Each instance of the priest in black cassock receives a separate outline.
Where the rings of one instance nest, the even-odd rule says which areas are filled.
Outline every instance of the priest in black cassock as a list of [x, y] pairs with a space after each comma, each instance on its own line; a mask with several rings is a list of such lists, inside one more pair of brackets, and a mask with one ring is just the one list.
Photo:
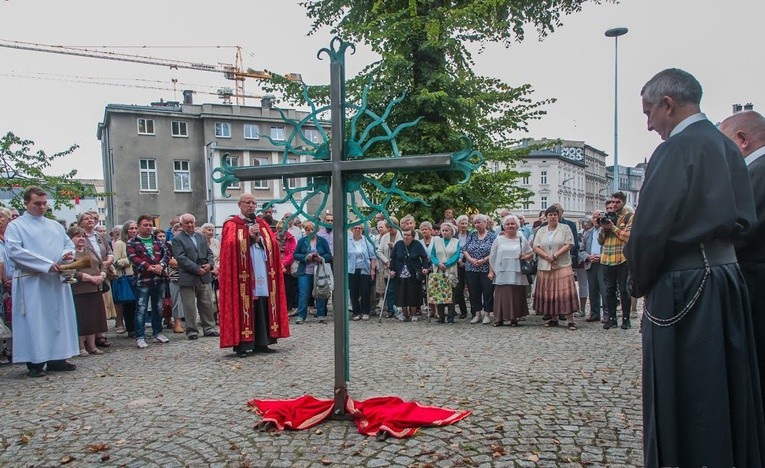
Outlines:
[[[765, 117], [754, 111], [742, 111], [734, 114], [723, 121], [720, 126], [720, 130], [733, 141], [740, 150], [747, 168], [754, 192], [757, 216], [757, 221], [747, 234], [734, 242], [738, 260], [747, 285], [752, 313], [752, 320], [760, 374], [761, 390], [765, 391], [763, 383], [765, 376], [765, 156], [765, 124]], [[763, 401], [765, 401], [765, 393], [762, 393]]]
[[678, 69], [667, 69], [654, 76], [640, 91], [649, 131], [656, 131], [664, 141], [649, 160], [629, 241], [624, 250], [630, 268], [634, 297], [645, 296], [643, 343], [644, 462], [646, 467], [761, 467], [765, 462], [765, 431], [749, 300], [732, 242], [750, 229], [756, 219], [752, 188], [744, 161], [735, 145], [700, 112], [701, 86], [691, 74]]

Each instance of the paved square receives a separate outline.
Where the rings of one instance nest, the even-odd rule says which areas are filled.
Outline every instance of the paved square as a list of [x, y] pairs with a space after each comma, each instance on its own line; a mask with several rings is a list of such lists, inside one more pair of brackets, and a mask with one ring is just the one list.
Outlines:
[[534, 466], [642, 466], [639, 329], [604, 331], [600, 324], [578, 319], [578, 331], [543, 328], [541, 318], [530, 316], [518, 328], [471, 325], [465, 319], [452, 326], [435, 324], [435, 320], [405, 324], [389, 319], [350, 323], [351, 380], [347, 390], [355, 400], [391, 394], [428, 404], [472, 410], [473, 414], [451, 427], [422, 429], [414, 438], [381, 442], [358, 434], [352, 421], [330, 421], [305, 432], [263, 433], [252, 430], [258, 416], [246, 410], [249, 398], [292, 398], [308, 393], [321, 398], [333, 398], [333, 322], [323, 325], [311, 319], [304, 325], [292, 325], [292, 338], [279, 341], [276, 354], [237, 358], [228, 350], [219, 350], [217, 337], [189, 341], [182, 335], [169, 333], [171, 343], [140, 350], [123, 335], [110, 335], [113, 344], [104, 355], [71, 359], [79, 369], [36, 379], [25, 377], [25, 365], [0, 366], [0, 466], [89, 466], [98, 464], [120, 466]]

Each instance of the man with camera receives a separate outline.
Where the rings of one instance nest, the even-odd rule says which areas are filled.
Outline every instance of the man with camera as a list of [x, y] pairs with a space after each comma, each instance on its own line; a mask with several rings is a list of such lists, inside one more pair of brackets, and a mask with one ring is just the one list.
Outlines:
[[629, 239], [632, 221], [632, 212], [625, 208], [626, 195], [620, 191], [612, 194], [611, 203], [606, 205], [607, 211], [599, 220], [600, 230], [598, 241], [602, 247], [600, 261], [606, 290], [605, 297], [608, 320], [604, 325], [604, 329], [610, 329], [617, 326], [616, 312], [617, 294], [618, 288], [622, 311], [622, 329], [630, 329], [630, 297], [627, 290], [628, 268], [623, 250]]
[[[580, 250], [588, 255], [585, 265], [588, 280], [590, 307], [590, 314], [586, 321], [589, 322], [595, 322], [601, 320], [601, 314], [602, 304], [605, 303], [605, 286], [600, 259], [602, 248], [598, 240], [599, 235], [601, 231], [600, 220], [603, 217], [601, 211], [597, 210], [592, 213], [592, 227], [584, 233]], [[604, 315], [604, 323], [608, 320]], [[610, 200], [606, 203], [610, 204]]]

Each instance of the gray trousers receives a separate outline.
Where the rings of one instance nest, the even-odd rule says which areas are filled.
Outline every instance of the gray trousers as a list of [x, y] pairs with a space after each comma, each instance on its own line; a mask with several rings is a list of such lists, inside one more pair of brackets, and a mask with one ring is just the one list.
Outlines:
[[169, 281], [169, 289], [173, 306], [172, 307], [172, 315], [174, 319], [179, 319], [184, 318], [183, 307], [180, 295], [180, 287], [177, 281]]
[[185, 319], [185, 329], [187, 335], [198, 335], [197, 322], [197, 312], [201, 323], [203, 332], [206, 333], [217, 331], [214, 319], [214, 312], [210, 292], [211, 288], [204, 284], [194, 286], [181, 286], [180, 293]]

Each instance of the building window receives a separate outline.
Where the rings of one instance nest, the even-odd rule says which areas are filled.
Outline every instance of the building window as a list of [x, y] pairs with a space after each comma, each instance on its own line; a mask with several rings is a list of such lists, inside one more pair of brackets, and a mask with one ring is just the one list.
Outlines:
[[528, 175], [524, 176], [523, 175], [522, 184], [525, 185], [529, 185], [530, 183], [530, 176]]
[[544, 209], [548, 208], [547, 196], [541, 196], [540, 198], [541, 204], [540, 209]]
[[305, 129], [304, 132], [304, 138], [307, 142], [316, 143], [320, 143], [321, 139], [320, 132], [316, 129]]
[[158, 191], [157, 182], [156, 159], [139, 159], [140, 187], [140, 191]]
[[523, 209], [525, 210], [529, 210], [531, 205], [531, 202], [529, 201], [524, 201], [523, 204]]
[[221, 122], [215, 122], [215, 136], [221, 138], [231, 138], [231, 127], [229, 123]]
[[271, 126], [270, 131], [271, 139], [275, 141], [284, 141], [285, 139], [285, 130], [284, 126]]
[[171, 121], [171, 136], [176, 137], [188, 137], [187, 122], [179, 121]]
[[137, 120], [138, 134], [145, 135], [155, 135], [154, 127], [154, 123], [153, 119], [138, 118]]
[[547, 185], [547, 171], [541, 171], [540, 178], [540, 184], [545, 185]]
[[[252, 187], [255, 189], [267, 189], [269, 188], [267, 180], [256, 180], [252, 182]], [[268, 165], [270, 161], [266, 158], [254, 158], [253, 160], [254, 164], [259, 166], [262, 165]]]
[[179, 192], [191, 192], [190, 182], [189, 160], [173, 160], [174, 168], [174, 191]]
[[245, 123], [243, 126], [243, 135], [244, 139], [251, 139], [256, 140], [260, 137], [258, 124]]
[[[237, 156], [232, 156], [228, 155], [230, 156], [225, 156], [223, 157], [223, 161], [230, 166], [234, 166], [235, 167], [239, 165], [239, 157]], [[237, 190], [241, 188], [239, 181], [238, 180], [230, 185], [229, 185], [228, 189], [235, 189]]]
[[[294, 189], [298, 187], [299, 185], [300, 179], [298, 178], [288, 178], [287, 180], [287, 184], [286, 188], [290, 189]], [[288, 164], [293, 164], [298, 162], [298, 160], [293, 158], [289, 158], [287, 161]]]

